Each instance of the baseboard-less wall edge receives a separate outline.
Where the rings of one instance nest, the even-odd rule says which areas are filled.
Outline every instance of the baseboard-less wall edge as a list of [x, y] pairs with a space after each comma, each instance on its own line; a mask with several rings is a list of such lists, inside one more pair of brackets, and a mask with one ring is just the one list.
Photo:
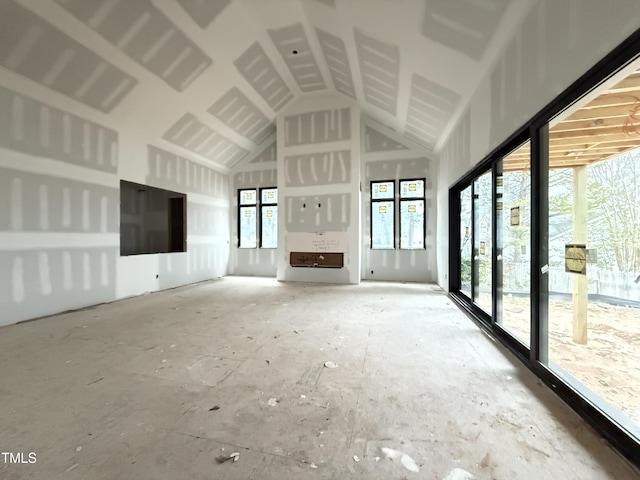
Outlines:
[[276, 279], [276, 275], [275, 274], [271, 275], [253, 274], [233, 273], [226, 276], [235, 277], [246, 277], [255, 278]]
[[32, 318], [18, 321], [12, 324], [0, 325], [0, 329], [4, 327], [8, 327], [12, 325], [18, 325], [38, 321], [57, 316], [62, 315], [90, 310], [97, 308], [102, 305], [106, 305], [147, 295], [165, 292], [176, 289], [214, 281], [219, 281], [224, 277], [212, 277], [212, 278], [182, 285], [175, 286], [159, 290], [151, 291], [138, 295], [132, 295], [118, 298], [108, 301], [73, 309], [66, 310]]

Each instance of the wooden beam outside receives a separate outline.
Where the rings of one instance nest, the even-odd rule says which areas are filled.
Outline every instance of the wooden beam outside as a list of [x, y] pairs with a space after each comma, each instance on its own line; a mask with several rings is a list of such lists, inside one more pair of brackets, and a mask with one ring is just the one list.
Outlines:
[[636, 92], [640, 91], [640, 73], [634, 73], [627, 77], [607, 91], [609, 93], [619, 93]]
[[[573, 168], [573, 243], [586, 244], [587, 242], [588, 208], [587, 197], [587, 185], [588, 179], [586, 166]], [[573, 341], [578, 344], [587, 344], [588, 280], [587, 275], [573, 273]]]
[[628, 106], [632, 109], [634, 105], [640, 104], [640, 92], [634, 92], [630, 93], [606, 93], [599, 96], [580, 109], [585, 110], [604, 107], [621, 107]]
[[640, 144], [640, 134], [628, 134], [624, 133], [622, 125], [615, 126], [596, 127], [575, 131], [571, 130], [565, 131], [556, 131], [554, 130], [549, 132], [550, 138], [550, 143], [553, 139], [562, 138], [587, 138], [603, 136], [620, 135], [627, 139], [637, 137]]
[[560, 125], [565, 122], [578, 121], [588, 119], [601, 119], [613, 117], [627, 117], [633, 110], [633, 104], [621, 106], [607, 106], [578, 110], [565, 120], [563, 120], [556, 125]]
[[614, 133], [603, 135], [593, 136], [589, 135], [585, 136], [567, 136], [550, 139], [550, 147], [554, 148], [562, 146], [584, 146], [581, 148], [587, 148], [593, 144], [614, 143], [631, 141], [635, 140], [640, 146], [640, 135], [635, 138], [620, 132], [621, 133]]
[[552, 128], [550, 131], [555, 133], [558, 132], [572, 132], [589, 131], [595, 129], [610, 127], [616, 127], [621, 129], [625, 121], [628, 117], [628, 115], [623, 115], [621, 116], [602, 118], [593, 118], [578, 120], [570, 120], [564, 121]]

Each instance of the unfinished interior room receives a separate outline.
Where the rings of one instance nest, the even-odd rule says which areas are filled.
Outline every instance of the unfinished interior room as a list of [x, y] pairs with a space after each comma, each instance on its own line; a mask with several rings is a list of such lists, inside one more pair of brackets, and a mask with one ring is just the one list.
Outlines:
[[640, 1], [627, 0], [0, 0], [0, 478], [8, 480], [217, 479], [497, 479], [640, 480]]

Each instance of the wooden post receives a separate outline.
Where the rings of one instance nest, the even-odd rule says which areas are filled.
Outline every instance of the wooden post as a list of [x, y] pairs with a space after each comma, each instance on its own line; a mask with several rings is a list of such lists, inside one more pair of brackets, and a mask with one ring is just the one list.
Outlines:
[[[587, 244], [587, 225], [588, 215], [587, 192], [587, 165], [573, 168], [573, 243], [583, 244]], [[588, 295], [588, 279], [587, 275], [573, 274], [573, 339], [575, 343], [582, 344], [587, 344], [587, 317]]]

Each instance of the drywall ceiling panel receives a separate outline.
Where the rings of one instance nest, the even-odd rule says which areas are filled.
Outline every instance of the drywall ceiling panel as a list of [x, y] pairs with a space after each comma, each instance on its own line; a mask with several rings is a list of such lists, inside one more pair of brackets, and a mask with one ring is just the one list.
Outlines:
[[375, 129], [367, 125], [365, 128], [365, 136], [364, 140], [365, 152], [369, 153], [372, 152], [393, 151], [398, 150], [408, 150], [407, 146], [394, 140]]
[[238, 163], [248, 152], [220, 134], [216, 132], [200, 121], [192, 114], [186, 112], [163, 136], [163, 138], [179, 146], [229, 168]]
[[396, 116], [399, 82], [399, 50], [397, 46], [379, 41], [355, 29], [355, 39], [365, 98], [367, 102], [391, 114]]
[[136, 85], [137, 80], [82, 45], [12, 0], [1, 0], [0, 5], [0, 65], [86, 105], [104, 112], [110, 112], [129, 92]]
[[334, 85], [336, 90], [355, 99], [356, 97], [351, 70], [344, 42], [340, 37], [328, 33], [316, 27], [316, 33], [328, 68], [331, 74]]
[[135, 61], [150, 71], [178, 91], [182, 91], [213, 62], [198, 46], [148, 0], [127, 1], [123, 0], [100, 1], [96, 0], [54, 0], [64, 8], [107, 40], [122, 50]]
[[406, 126], [405, 136], [427, 147], [432, 148], [447, 123], [452, 116], [460, 100], [459, 94], [414, 73], [412, 80]]
[[315, 56], [314, 56], [301, 23], [290, 26], [268, 31], [270, 36], [277, 49], [292, 75], [302, 92], [310, 92], [325, 89], [326, 86], [318, 66]]
[[260, 44], [256, 41], [238, 58], [235, 60], [234, 64], [240, 73], [273, 110], [276, 112], [293, 99], [293, 95], [283, 79], [278, 72]]
[[196, 23], [203, 29], [207, 28], [211, 23], [231, 2], [231, 0], [176, 0], [177, 2]]
[[277, 151], [276, 140], [274, 140], [272, 144], [264, 150], [249, 163], [277, 162]]
[[422, 32], [424, 36], [458, 51], [476, 60], [480, 60], [489, 44], [511, 0], [466, 0], [455, 2], [448, 0], [428, 0]]
[[335, 7], [335, 0], [315, 0], [326, 5], [333, 7]]
[[241, 135], [249, 139], [255, 143], [258, 143], [274, 131], [275, 127], [256, 105], [237, 87], [234, 86], [210, 107], [208, 111], [226, 125]]

